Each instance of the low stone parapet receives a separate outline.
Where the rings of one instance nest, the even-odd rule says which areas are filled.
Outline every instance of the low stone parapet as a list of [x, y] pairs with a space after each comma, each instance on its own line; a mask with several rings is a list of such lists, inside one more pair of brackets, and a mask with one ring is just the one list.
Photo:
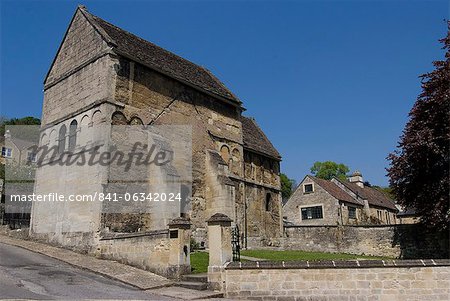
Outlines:
[[226, 297], [248, 298], [254, 300], [390, 300], [450, 300], [450, 260], [431, 260], [359, 260], [343, 261], [259, 262], [244, 262], [230, 263], [224, 267], [222, 278], [224, 282], [223, 290]]

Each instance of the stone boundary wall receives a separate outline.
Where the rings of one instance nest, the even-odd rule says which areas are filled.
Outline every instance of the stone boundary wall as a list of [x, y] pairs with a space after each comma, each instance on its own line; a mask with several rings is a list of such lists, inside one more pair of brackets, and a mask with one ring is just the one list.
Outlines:
[[438, 260], [394, 260], [384, 261], [378, 260], [354, 261], [266, 262], [236, 262], [230, 263], [222, 269], [221, 273], [223, 284], [222, 288], [226, 298], [241, 298], [255, 300], [288, 300], [329, 301], [333, 300], [378, 301], [421, 300], [450, 300], [450, 260]]
[[97, 255], [101, 258], [115, 260], [119, 262], [140, 268], [168, 277], [172, 277], [169, 266], [170, 250], [169, 230], [161, 230], [142, 233], [108, 233], [103, 235], [99, 242], [97, 250]]
[[359, 226], [339, 226], [335, 225], [327, 226], [284, 226], [284, 236], [281, 241], [280, 248], [285, 249], [324, 252], [334, 252], [408, 259], [419, 258], [450, 258], [449, 243], [449, 231], [440, 233], [429, 231], [419, 224], [409, 224], [407, 225], [381, 225]]

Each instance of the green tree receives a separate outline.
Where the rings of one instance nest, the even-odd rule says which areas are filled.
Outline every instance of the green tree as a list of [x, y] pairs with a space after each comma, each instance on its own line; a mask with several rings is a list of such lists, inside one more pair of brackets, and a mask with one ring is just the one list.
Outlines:
[[283, 202], [287, 200], [291, 195], [295, 186], [295, 180], [288, 178], [286, 174], [281, 173], [280, 175], [281, 187], [282, 198]]
[[332, 161], [326, 161], [322, 162], [316, 161], [310, 170], [313, 175], [319, 178], [327, 180], [331, 180], [334, 176], [335, 177], [342, 180], [346, 180], [347, 176], [346, 175], [349, 171], [349, 167], [341, 163], [337, 163]]
[[445, 54], [445, 60], [432, 62], [435, 68], [432, 72], [422, 75], [422, 91], [409, 114], [410, 119], [405, 128], [398, 144], [397, 150], [390, 154], [388, 158], [391, 162], [388, 171], [391, 186], [399, 204], [409, 208], [414, 208], [424, 224], [437, 229], [448, 229], [450, 223], [449, 190], [450, 177], [449, 173], [450, 159], [449, 151], [450, 141], [450, 22], [447, 22], [447, 37], [441, 40]]

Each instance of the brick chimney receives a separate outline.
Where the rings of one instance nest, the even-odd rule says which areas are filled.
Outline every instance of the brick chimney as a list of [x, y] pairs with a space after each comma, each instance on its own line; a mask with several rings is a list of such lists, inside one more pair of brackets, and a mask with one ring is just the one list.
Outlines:
[[362, 175], [359, 171], [356, 171], [348, 178], [349, 182], [355, 183], [357, 185], [362, 188], [364, 188], [364, 183]]

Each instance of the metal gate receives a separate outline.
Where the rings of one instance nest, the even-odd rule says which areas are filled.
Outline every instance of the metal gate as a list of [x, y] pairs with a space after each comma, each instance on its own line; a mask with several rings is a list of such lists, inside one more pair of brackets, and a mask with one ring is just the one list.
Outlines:
[[231, 231], [232, 237], [232, 247], [233, 261], [240, 261], [240, 241], [239, 228], [236, 224], [236, 226], [232, 228], [232, 233]]

